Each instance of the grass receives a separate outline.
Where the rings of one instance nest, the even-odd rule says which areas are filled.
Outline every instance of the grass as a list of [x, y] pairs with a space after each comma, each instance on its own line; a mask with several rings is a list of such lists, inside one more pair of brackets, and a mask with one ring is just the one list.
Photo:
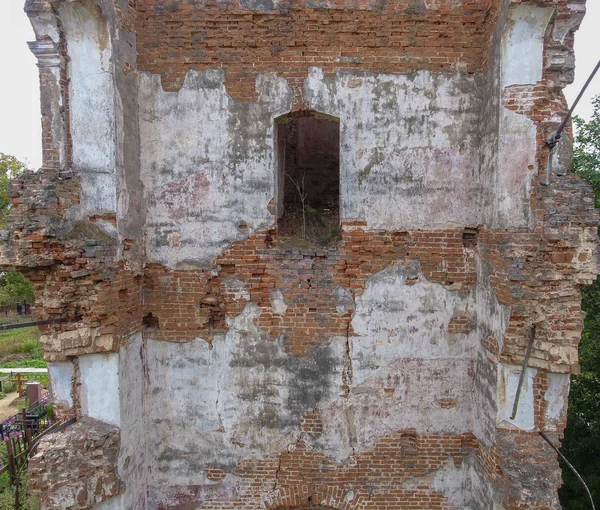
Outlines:
[[[0, 476], [0, 510], [13, 510], [16, 508], [15, 501], [15, 495], [16, 491], [15, 487], [10, 485], [9, 480], [9, 475], [8, 471], [4, 471]], [[36, 494], [34, 494], [29, 491], [27, 482], [28, 478], [27, 470], [23, 470], [20, 477], [20, 501], [19, 510], [40, 510], [40, 504]], [[6, 445], [4, 441], [0, 441], [0, 462], [4, 467], [7, 463], [8, 456]]]
[[[0, 331], [0, 367], [7, 368], [45, 368], [47, 363], [42, 360], [42, 350], [40, 342], [40, 333], [38, 327], [28, 327], [28, 328]], [[8, 484], [8, 472], [3, 472], [0, 476], [0, 510], [15, 510], [15, 488]], [[29, 493], [27, 489], [27, 472], [21, 476], [21, 501], [20, 510], [38, 510], [40, 506], [36, 496]], [[27, 374], [28, 379], [40, 381], [44, 388], [48, 388], [48, 374]], [[32, 319], [28, 317], [12, 317], [10, 318], [3, 318], [2, 323], [26, 322]], [[5, 392], [16, 391], [16, 384], [6, 380], [3, 388]], [[4, 460], [5, 452], [0, 451], [0, 458]], [[0, 441], [0, 448], [5, 447], [4, 442]], [[26, 404], [25, 400], [20, 405], [21, 409]]]
[[0, 362], [0, 368], [47, 368], [47, 364], [44, 360], [37, 358], [33, 359], [29, 359], [18, 361]]
[[42, 359], [42, 348], [40, 342], [40, 333], [37, 327], [24, 328], [5, 331], [0, 331], [0, 366], [7, 368], [42, 367], [46, 366]]

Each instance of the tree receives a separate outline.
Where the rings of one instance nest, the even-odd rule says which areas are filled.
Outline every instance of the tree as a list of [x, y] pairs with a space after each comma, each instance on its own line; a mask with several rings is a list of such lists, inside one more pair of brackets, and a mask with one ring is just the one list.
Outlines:
[[[0, 306], [5, 306], [13, 303], [17, 301], [27, 300], [31, 303], [34, 297], [33, 286], [19, 271], [0, 271]], [[23, 172], [27, 167], [14, 156], [0, 153], [0, 228], [4, 228], [11, 205], [10, 197], [8, 195], [8, 189], [9, 181]]]
[[0, 152], [0, 227], [4, 227], [11, 205], [10, 197], [8, 195], [8, 189], [9, 181], [15, 178], [26, 169], [26, 165], [13, 156], [5, 154]]
[[0, 271], [0, 306], [5, 306], [10, 305], [16, 302], [25, 300], [32, 304], [34, 297], [34, 291], [31, 282], [24, 277], [19, 271]]
[[[587, 314], [579, 350], [581, 371], [580, 375], [572, 377], [567, 426], [561, 451], [576, 468], [588, 485], [596, 505], [600, 507], [600, 279], [582, 290], [582, 308]], [[578, 117], [573, 118], [577, 133], [574, 140], [573, 170], [590, 182], [595, 192], [595, 205], [600, 208], [600, 95], [592, 99], [593, 111], [591, 119], [587, 122]], [[590, 505], [588, 497], [580, 483], [566, 465], [562, 465], [564, 485], [559, 491], [561, 503], [565, 509], [572, 510], [589, 509]]]

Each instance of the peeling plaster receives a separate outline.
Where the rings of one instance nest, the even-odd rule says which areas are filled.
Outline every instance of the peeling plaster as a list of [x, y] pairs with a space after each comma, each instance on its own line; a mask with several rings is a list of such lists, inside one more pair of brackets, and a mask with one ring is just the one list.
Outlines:
[[52, 362], [48, 363], [48, 367], [50, 386], [50, 390], [53, 401], [65, 406], [67, 408], [71, 408], [73, 405], [73, 395], [72, 397], [73, 386], [74, 368], [73, 363], [69, 361], [70, 362]]
[[[212, 342], [212, 347], [201, 338], [182, 345], [148, 340], [148, 355], [150, 378], [149, 394], [152, 401], [148, 423], [154, 432], [149, 438], [149, 449], [156, 467], [150, 475], [150, 486], [157, 487], [179, 484], [196, 484], [203, 478], [202, 467], [211, 463], [229, 472], [243, 458], [264, 457], [278, 452], [298, 439], [301, 414], [306, 410], [320, 407], [335, 398], [341, 385], [345, 348], [345, 339], [335, 340], [316, 350], [311, 357], [294, 357], [285, 352], [284, 337], [272, 341], [252, 322], [261, 312], [255, 304], [249, 303], [238, 317], [230, 320], [228, 333]], [[172, 430], [185, 431], [174, 436]]]
[[545, 31], [553, 13], [553, 9], [533, 6], [528, 4], [520, 4], [510, 9], [506, 28], [502, 43], [502, 87], [520, 84], [534, 84], [541, 80], [542, 76], [543, 62], [544, 38]]
[[80, 394], [82, 413], [96, 419], [113, 425], [120, 426], [119, 366], [119, 355], [114, 352], [109, 354], [93, 354], [80, 356], [78, 360], [80, 377]]
[[568, 404], [568, 397], [570, 386], [570, 374], [555, 374], [547, 373], [548, 388], [544, 396], [544, 398], [547, 404], [544, 418], [546, 427], [552, 430], [556, 430], [558, 424], [565, 421]]
[[533, 380], [537, 373], [537, 369], [531, 368], [527, 368], [520, 394], [519, 403], [516, 416], [514, 420], [511, 419], [512, 411], [517, 389], [519, 378], [522, 371], [522, 366], [516, 365], [500, 364], [498, 368], [497, 403], [498, 407], [497, 422], [497, 426], [514, 427], [526, 431], [532, 431], [534, 428], [534, 407]]
[[[260, 97], [257, 103], [235, 103], [227, 93], [224, 84], [225, 76], [222, 70], [209, 70], [204, 72], [188, 71], [182, 89], [177, 92], [163, 92], [159, 77], [141, 73], [139, 80], [141, 154], [141, 170], [148, 206], [147, 241], [147, 260], [178, 268], [205, 267], [233, 241], [246, 238], [257, 229], [269, 226], [274, 220], [267, 207], [275, 195], [274, 118], [290, 111], [292, 93], [285, 80], [269, 75], [260, 76], [256, 84]], [[175, 232], [179, 238], [175, 245], [172, 236]]]
[[475, 98], [479, 81], [477, 77], [460, 73], [441, 76], [423, 70], [410, 75], [381, 74], [377, 75], [348, 70], [339, 71], [333, 76], [325, 76], [320, 68], [311, 68], [304, 87], [305, 101], [309, 108], [340, 118], [340, 167], [341, 197], [340, 212], [343, 219], [365, 218], [369, 229], [385, 228], [391, 230], [429, 228], [480, 223], [481, 215], [479, 191], [477, 116], [479, 103]]
[[115, 168], [115, 111], [112, 53], [108, 27], [99, 8], [95, 3], [89, 1], [78, 3], [61, 3], [58, 7], [69, 50], [70, 106], [73, 165], [80, 171], [82, 192], [81, 205], [86, 214], [116, 212]]

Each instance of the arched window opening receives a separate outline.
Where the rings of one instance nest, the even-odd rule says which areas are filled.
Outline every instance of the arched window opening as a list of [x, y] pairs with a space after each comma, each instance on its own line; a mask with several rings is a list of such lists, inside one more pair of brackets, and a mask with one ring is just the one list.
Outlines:
[[340, 165], [339, 136], [339, 119], [314, 112], [303, 111], [286, 115], [276, 120], [277, 158], [278, 162], [277, 183], [277, 209], [278, 229], [281, 246], [292, 245], [297, 247], [328, 246], [336, 244], [339, 239]]

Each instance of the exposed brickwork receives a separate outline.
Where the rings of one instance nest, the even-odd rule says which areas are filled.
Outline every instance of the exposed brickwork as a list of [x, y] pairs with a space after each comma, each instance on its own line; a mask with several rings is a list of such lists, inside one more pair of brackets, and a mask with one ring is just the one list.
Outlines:
[[[35, 315], [37, 319], [70, 318], [72, 323], [44, 326], [42, 340], [46, 359], [52, 361], [86, 353], [113, 351], [134, 332], [141, 328], [141, 303], [140, 280], [129, 271], [121, 269], [123, 264], [116, 262], [117, 241], [103, 230], [102, 222], [114, 223], [114, 216], [95, 217], [68, 224], [63, 219], [66, 209], [79, 204], [78, 183], [75, 178], [59, 179], [49, 169], [39, 173], [29, 173], [11, 183], [10, 194], [14, 211], [9, 222], [11, 229], [11, 249], [2, 253], [3, 263], [20, 269], [34, 284], [36, 295]], [[59, 182], [55, 186], [52, 176]]]
[[[313, 450], [301, 440], [289, 447], [276, 458], [257, 461], [244, 461], [234, 468], [231, 473], [241, 477], [237, 497], [226, 502], [208, 500], [202, 507], [215, 510], [234, 507], [241, 509], [256, 509], [264, 507], [262, 501], [264, 492], [269, 493], [265, 503], [268, 509], [314, 507], [322, 506], [346, 510], [355, 509], [456, 509], [455, 505], [433, 489], [433, 480], [435, 471], [445, 466], [460, 468], [466, 458], [482, 466], [494, 470], [490, 474], [498, 474], [497, 457], [483, 449], [472, 434], [452, 435], [441, 434], [427, 435], [416, 434], [414, 430], [402, 430], [381, 438], [367, 451], [357, 454], [341, 467], [322, 454]], [[191, 504], [197, 498], [198, 488], [189, 487], [180, 492], [179, 505]], [[165, 510], [174, 506], [165, 505], [158, 507]], [[181, 490], [173, 486], [172, 491]]]
[[595, 277], [595, 261], [594, 242], [598, 220], [598, 213], [584, 204], [593, 204], [593, 194], [585, 182], [573, 175], [554, 178], [553, 188], [537, 187], [541, 221], [536, 232], [484, 232], [481, 236], [480, 247], [493, 263], [495, 270], [489, 279], [500, 302], [511, 306], [512, 312], [504, 343], [502, 354], [503, 360], [512, 363], [520, 363], [524, 354], [530, 326], [536, 325], [536, 340], [531, 358], [531, 366], [559, 372], [577, 371], [577, 346], [583, 326], [583, 315], [580, 305], [580, 286], [591, 283]]
[[316, 8], [309, 0], [306, 5], [282, 1], [273, 10], [262, 12], [243, 9], [232, 2], [206, 2], [139, 0], [137, 4], [138, 69], [160, 74], [165, 91], [181, 88], [186, 72], [191, 69], [225, 68], [227, 73], [226, 88], [233, 98], [239, 101], [251, 101], [257, 98], [254, 83], [259, 73], [274, 72], [285, 78], [294, 89], [300, 88], [310, 66], [318, 66], [327, 74], [337, 69], [350, 68], [373, 72], [413, 72], [421, 68], [443, 73], [456, 66], [471, 72], [481, 70], [487, 38], [487, 20], [491, 17], [489, 0], [464, 1], [459, 8], [452, 3], [436, 2], [428, 9], [422, 2], [396, 1], [383, 8], [377, 2], [362, 2], [328, 3], [328, 9]]
[[315, 437], [319, 437], [323, 431], [323, 427], [322, 422], [320, 418], [318, 410], [313, 411], [305, 413], [302, 419], [302, 423], [301, 424], [302, 430], [311, 436]]
[[[117, 428], [90, 418], [84, 418], [64, 431], [45, 436], [39, 443], [37, 455], [29, 463], [30, 489], [39, 494], [40, 502], [48, 508], [69, 508], [75, 510], [85, 510], [93, 508], [97, 504], [118, 495], [125, 489], [117, 473], [117, 461], [120, 445], [120, 434]], [[70, 475], [74, 472], [80, 473], [77, 478]]]
[[473, 330], [475, 326], [474, 318], [466, 314], [463, 314], [454, 316], [448, 326], [448, 333], [467, 333]]
[[[126, 257], [142, 252], [130, 232], [122, 236], [119, 214], [80, 215], [79, 169], [73, 168], [69, 84], [69, 50], [57, 16], [58, 43], [53, 67], [40, 66], [41, 91], [49, 97], [43, 119], [44, 172], [25, 175], [13, 184], [9, 245], [1, 250], [1, 264], [21, 269], [35, 284], [37, 318], [69, 317], [74, 322], [43, 328], [44, 357], [52, 361], [122, 349], [132, 334], [143, 329], [146, 339], [138, 338], [143, 385], [152, 377], [145, 354], [144, 341], [186, 342], [199, 337], [211, 344], [251, 302], [261, 310], [254, 323], [272, 340], [284, 336], [288, 354], [308, 357], [334, 337], [351, 338], [354, 303], [375, 275], [394, 265], [418, 264], [425, 279], [485, 307], [486, 291], [494, 309], [497, 300], [508, 322], [506, 331], [487, 331], [486, 310], [455, 309], [445, 332], [451, 337], [481, 334], [482, 352], [471, 364], [492, 387], [485, 389], [484, 439], [472, 433], [418, 433], [412, 429], [382, 433], [338, 463], [318, 449], [328, 434], [325, 410], [309, 404], [298, 413], [294, 440], [266, 455], [250, 455], [234, 462], [196, 462], [193, 483], [159, 488], [166, 496], [156, 508], [229, 508], [444, 509], [457, 508], [435, 483], [442, 470], [471, 467], [506, 510], [554, 508], [560, 477], [555, 455], [539, 438], [537, 429], [562, 433], [564, 422], [546, 424], [551, 376], [577, 372], [577, 345], [583, 325], [580, 290], [596, 276], [596, 231], [599, 223], [591, 190], [575, 176], [552, 176], [552, 186], [540, 186], [548, 155], [544, 142], [567, 110], [561, 88], [572, 79], [573, 16], [582, 1], [547, 0], [509, 2], [556, 8], [544, 36], [542, 79], [536, 83], [499, 89], [500, 106], [535, 123], [537, 176], [529, 189], [533, 221], [521, 228], [494, 228], [448, 221], [430, 230], [374, 230], [362, 219], [345, 220], [339, 247], [325, 250], [288, 250], [280, 246], [276, 230], [267, 228], [229, 246], [205, 269], [171, 269], [158, 264], [146, 264], [142, 275], [133, 273]], [[164, 90], [179, 90], [188, 70], [224, 69], [228, 94], [236, 101], [256, 101], [255, 80], [262, 75], [276, 73], [295, 91], [293, 110], [303, 110], [303, 83], [310, 67], [320, 68], [325, 75], [344, 70], [372, 73], [471, 73], [478, 78], [497, 65], [493, 37], [503, 10], [500, 0], [398, 0], [388, 4], [367, 0], [259, 2], [250, 10], [247, 2], [190, 0], [108, 0], [101, 3], [104, 14], [114, 8], [115, 28], [137, 36], [137, 63], [119, 60], [124, 76], [143, 71], [160, 75]], [[31, 465], [32, 486], [50, 508], [87, 508], [124, 491], [115, 471], [120, 439], [114, 428], [86, 418], [63, 433], [47, 437]], [[500, 367], [522, 363], [531, 327], [536, 325], [536, 339], [529, 364], [538, 370], [533, 380], [533, 430], [520, 430], [514, 423], [495, 424], [494, 380]], [[462, 402], [452, 396], [427, 394], [426, 383], [421, 382], [426, 409], [451, 413]], [[352, 390], [348, 369], [344, 370], [339, 402], [349, 402]], [[66, 417], [82, 412], [76, 387], [73, 408], [57, 410]], [[31, 11], [54, 12], [48, 1], [29, 1]], [[406, 289], [415, 290], [420, 277], [404, 281]], [[150, 407], [152, 397], [140, 391], [143, 407]], [[187, 452], [177, 450], [169, 452], [178, 462]], [[383, 386], [382, 395], [391, 396], [397, 388]], [[75, 387], [82, 377], [75, 362]], [[533, 168], [517, 168], [514, 178]], [[430, 159], [446, 162], [444, 153]], [[182, 238], [173, 230], [170, 241]], [[138, 174], [124, 177], [139, 182]]]
[[[237, 242], [218, 259], [214, 270], [174, 271], [155, 265], [147, 266], [144, 287], [144, 317], [150, 314], [158, 320], [159, 328], [151, 333], [154, 338], [175, 341], [186, 341], [199, 337], [211, 340], [214, 334], [225, 332], [227, 319], [237, 316], [250, 301], [259, 305], [262, 312], [256, 323], [274, 338], [285, 333], [287, 350], [295, 354], [302, 354], [331, 335], [348, 336], [353, 307], [339, 311], [334, 289], [341, 287], [349, 289], [357, 295], [363, 291], [366, 280], [393, 262], [402, 263], [418, 258], [425, 277], [450, 289], [466, 291], [476, 282], [474, 251], [463, 248], [462, 231], [418, 232], [367, 232], [355, 225], [348, 225], [338, 250], [278, 250], [276, 233], [268, 231], [254, 236], [246, 241]], [[271, 298], [276, 288], [281, 291], [287, 307], [285, 314], [272, 313]], [[242, 286], [238, 288], [231, 281], [240, 281]]]

